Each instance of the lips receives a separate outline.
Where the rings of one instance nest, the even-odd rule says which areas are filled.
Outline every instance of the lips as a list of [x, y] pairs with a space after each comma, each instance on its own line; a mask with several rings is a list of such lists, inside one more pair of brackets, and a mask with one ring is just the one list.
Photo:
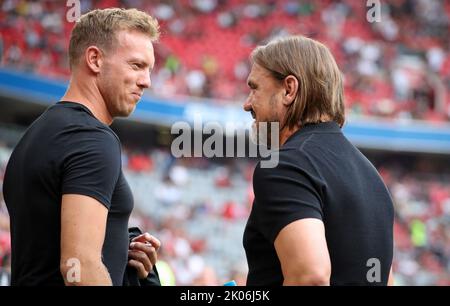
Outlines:
[[137, 93], [133, 92], [135, 93], [131, 93], [139, 99], [141, 99], [142, 95], [142, 93]]
[[253, 119], [256, 119], [256, 115], [254, 111], [252, 110], [250, 111]]

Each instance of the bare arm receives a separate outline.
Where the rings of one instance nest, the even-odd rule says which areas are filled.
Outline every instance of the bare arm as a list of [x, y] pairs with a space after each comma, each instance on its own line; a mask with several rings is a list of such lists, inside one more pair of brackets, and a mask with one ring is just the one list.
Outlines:
[[331, 264], [326, 242], [323, 222], [318, 219], [308, 218], [295, 221], [289, 224], [281, 230], [274, 242], [275, 248], [279, 258], [284, 278], [284, 285], [330, 285]]
[[390, 286], [394, 286], [394, 279], [392, 267], [391, 267], [388, 280], [388, 284], [386, 285]]
[[[84, 195], [66, 194], [62, 196], [61, 219], [61, 248], [60, 269], [66, 285], [113, 285], [109, 274], [101, 259], [106, 227], [107, 213], [107, 208], [95, 199]], [[80, 264], [79, 275], [78, 280], [74, 272], [73, 259]]]

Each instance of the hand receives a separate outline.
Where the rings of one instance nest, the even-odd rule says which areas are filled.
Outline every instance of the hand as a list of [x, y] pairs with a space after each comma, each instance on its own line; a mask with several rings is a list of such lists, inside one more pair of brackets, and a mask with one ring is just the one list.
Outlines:
[[128, 252], [128, 259], [129, 257], [128, 265], [137, 269], [139, 279], [143, 279], [147, 277], [150, 272], [155, 264], [157, 260], [157, 252], [161, 246], [161, 242], [156, 238], [148, 233], [144, 233], [132, 239]]

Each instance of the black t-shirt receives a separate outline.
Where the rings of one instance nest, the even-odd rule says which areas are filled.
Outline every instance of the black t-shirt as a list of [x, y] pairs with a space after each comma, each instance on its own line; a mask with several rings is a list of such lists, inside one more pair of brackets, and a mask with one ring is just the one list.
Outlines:
[[[274, 168], [262, 168], [259, 162], [254, 172], [253, 183], [255, 198], [250, 216], [245, 231], [243, 241], [249, 267], [247, 285], [283, 285], [283, 276], [280, 263], [274, 246], [274, 242], [280, 230], [290, 223], [303, 218], [317, 218], [324, 222], [326, 239], [331, 261], [331, 275], [330, 284], [335, 285], [378, 285], [387, 283], [393, 255], [393, 205], [389, 192], [374, 166], [345, 138], [335, 121], [317, 124], [307, 125], [292, 135], [279, 150], [279, 164]], [[377, 264], [370, 261], [371, 257], [379, 260], [381, 282], [369, 282], [376, 274]]]
[[46, 110], [28, 129], [12, 153], [6, 169], [3, 189], [5, 201], [10, 215], [12, 244], [12, 285], [65, 285], [60, 270], [61, 199], [63, 194], [77, 194], [89, 196], [96, 199], [108, 209], [106, 232], [103, 246], [102, 259], [109, 272], [114, 286], [122, 284], [128, 256], [128, 219], [133, 207], [133, 197], [129, 186], [122, 172], [121, 163], [121, 146], [118, 138], [110, 128], [96, 119], [88, 109], [81, 104], [70, 102], [59, 102]]

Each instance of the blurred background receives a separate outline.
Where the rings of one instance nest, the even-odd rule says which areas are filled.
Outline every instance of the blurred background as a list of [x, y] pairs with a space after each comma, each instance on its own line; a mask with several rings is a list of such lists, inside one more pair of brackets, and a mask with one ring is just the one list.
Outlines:
[[[152, 233], [162, 241], [158, 267], [164, 285], [221, 285], [232, 278], [240, 285], [245, 284], [247, 268], [242, 242], [243, 231], [253, 201], [252, 174], [257, 158], [174, 158], [171, 153], [171, 125], [177, 121], [192, 122], [195, 114], [200, 112], [204, 121], [251, 123], [251, 116], [241, 109], [248, 92], [246, 80], [250, 68], [248, 57], [253, 48], [278, 36], [300, 34], [319, 40], [330, 48], [344, 76], [347, 120], [343, 133], [377, 166], [395, 201], [395, 247], [393, 267], [396, 285], [450, 285], [450, 5], [447, 0], [380, 0], [381, 10], [380, 22], [368, 22], [367, 13], [371, 8], [364, 0], [320, 1], [291, 0], [273, 1], [210, 0], [155, 1], [128, 0], [80, 0], [82, 13], [95, 8], [117, 7], [136, 8], [148, 12], [161, 22], [161, 41], [155, 44], [156, 65], [152, 77], [152, 85], [130, 118], [116, 120], [112, 126], [123, 142], [123, 168], [135, 195], [135, 209], [129, 223]], [[0, 0], [0, 185], [12, 149], [31, 122], [64, 94], [69, 78], [67, 48], [73, 22], [67, 21], [67, 1]], [[9, 218], [0, 190], [0, 285], [9, 285], [10, 261]], [[244, 129], [222, 137], [234, 140], [248, 137]]]

